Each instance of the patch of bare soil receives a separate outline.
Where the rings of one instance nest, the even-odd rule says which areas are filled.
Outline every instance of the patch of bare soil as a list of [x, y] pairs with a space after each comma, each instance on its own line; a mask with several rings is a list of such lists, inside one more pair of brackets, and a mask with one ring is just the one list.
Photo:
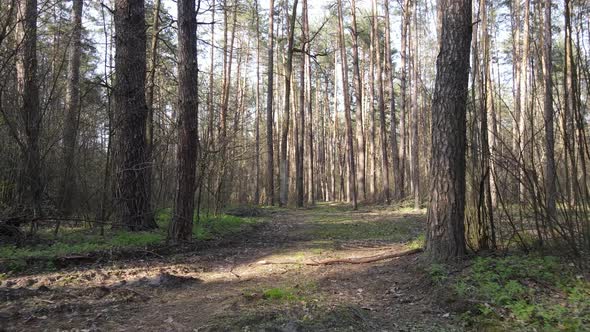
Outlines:
[[[318, 237], [314, 230], [314, 220], [340, 220], [349, 226], [357, 220], [370, 221], [405, 219], [405, 215], [385, 215], [368, 210], [359, 212], [332, 210], [327, 214], [319, 208], [308, 210], [292, 210], [274, 214], [272, 220], [250, 234], [223, 246], [208, 248], [194, 252], [66, 269], [56, 272], [9, 278], [3, 281], [0, 290], [0, 331], [60, 330], [115, 331], [425, 331], [458, 330], [452, 317], [435, 303], [418, 254], [360, 264], [304, 265], [305, 261], [373, 256], [407, 249], [402, 242], [389, 240], [371, 240], [343, 237], [336, 239]], [[408, 217], [417, 229], [423, 227], [423, 216], [414, 214]], [[260, 264], [259, 261], [287, 261], [289, 264]]]

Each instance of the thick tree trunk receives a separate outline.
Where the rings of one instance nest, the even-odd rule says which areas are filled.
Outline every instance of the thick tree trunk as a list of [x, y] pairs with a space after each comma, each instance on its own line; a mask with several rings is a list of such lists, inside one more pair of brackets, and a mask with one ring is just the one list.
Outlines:
[[116, 193], [118, 216], [121, 222], [131, 230], [139, 230], [157, 228], [150, 209], [148, 180], [150, 164], [148, 158], [148, 151], [146, 136], [146, 123], [148, 111], [145, 99], [146, 57], [146, 42], [144, 1], [136, 0], [116, 0], [115, 6], [116, 51], [115, 64], [116, 77], [114, 92], [114, 99], [117, 119], [116, 127], [118, 148], [116, 157], [117, 165], [117, 184]]
[[198, 105], [197, 75], [196, 30], [195, 0], [177, 0], [178, 14], [178, 99], [179, 125], [179, 140], [177, 160], [177, 188], [174, 212], [169, 231], [169, 239], [173, 242], [184, 242], [191, 241], [194, 210], [194, 195], [196, 187], [196, 173], [198, 141], [198, 116], [197, 109]]
[[444, 5], [441, 36], [445, 42], [440, 44], [440, 50], [437, 60], [437, 71], [432, 110], [432, 145], [437, 147], [431, 150], [431, 162], [430, 204], [428, 210], [428, 225], [426, 249], [432, 260], [445, 261], [463, 257], [466, 253], [464, 227], [465, 181], [466, 119], [466, 105], [469, 70], [469, 59], [472, 24], [471, 19], [471, 0], [442, 0]]
[[41, 214], [41, 203], [43, 187], [40, 173], [41, 169], [41, 161], [39, 143], [41, 128], [41, 114], [39, 104], [39, 90], [37, 78], [37, 57], [36, 53], [37, 33], [37, 0], [17, 0], [16, 42], [20, 45], [16, 55], [17, 87], [20, 99], [19, 103], [23, 126], [23, 132], [22, 157], [18, 190], [19, 202], [24, 208], [33, 210], [33, 219]]
[[78, 129], [80, 106], [80, 73], [81, 51], [81, 36], [82, 24], [83, 0], [74, 0], [72, 7], [72, 33], [70, 41], [70, 49], [68, 61], [68, 73], [66, 99], [66, 116], [64, 124], [63, 145], [63, 150], [64, 172], [62, 180], [61, 210], [65, 216], [69, 216], [72, 211], [72, 201], [76, 188], [76, 178], [73, 174]]

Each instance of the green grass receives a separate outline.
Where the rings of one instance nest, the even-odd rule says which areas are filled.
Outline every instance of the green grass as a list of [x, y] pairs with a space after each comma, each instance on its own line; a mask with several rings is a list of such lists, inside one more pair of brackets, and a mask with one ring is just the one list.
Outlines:
[[[258, 221], [254, 218], [237, 217], [229, 215], [222, 214], [217, 216], [211, 215], [201, 215], [197, 223], [196, 216], [193, 227], [193, 238], [197, 240], [211, 240], [217, 238], [233, 235], [242, 232], [250, 230]], [[156, 215], [156, 219], [160, 229], [166, 231], [171, 219], [171, 209], [161, 209]]]
[[283, 301], [293, 301], [298, 299], [298, 297], [291, 289], [279, 288], [272, 288], [264, 291], [262, 296], [265, 299]]
[[[108, 250], [130, 250], [160, 245], [165, 243], [167, 235], [168, 225], [171, 218], [171, 209], [163, 209], [156, 212], [156, 220], [160, 228], [154, 231], [132, 232], [124, 230], [105, 230], [105, 235], [101, 236], [96, 229], [81, 227], [62, 227], [59, 236], [54, 237], [51, 229], [43, 229], [39, 231], [39, 244], [19, 247], [12, 245], [0, 245], [0, 260], [6, 261], [6, 271], [18, 271], [27, 268], [27, 260], [34, 259], [49, 260], [59, 257]], [[253, 218], [243, 218], [226, 215], [201, 216], [199, 222], [195, 221], [193, 228], [193, 238], [197, 241], [210, 240], [234, 235], [252, 229], [257, 220]]]
[[477, 328], [530, 330], [553, 331], [579, 331], [590, 326], [590, 283], [569, 266], [555, 257], [547, 256], [534, 256], [515, 255], [502, 258], [477, 258], [471, 268], [461, 277], [453, 281], [455, 292], [459, 298], [476, 299], [476, 309], [463, 314], [462, 318], [467, 323]]
[[365, 219], [357, 219], [357, 215], [344, 216], [340, 213], [332, 213], [324, 211], [314, 212], [311, 219], [309, 228], [306, 233], [310, 237], [321, 240], [378, 240], [396, 242], [406, 242], [415, 240], [422, 232], [422, 225], [413, 218], [406, 218], [394, 215]]
[[293, 286], [277, 286], [270, 288], [265, 288], [257, 290], [247, 291], [244, 292], [245, 296], [251, 298], [256, 298], [255, 294], [260, 294], [262, 299], [276, 303], [278, 302], [311, 301], [317, 301], [321, 296], [317, 284], [313, 282], [304, 281]]

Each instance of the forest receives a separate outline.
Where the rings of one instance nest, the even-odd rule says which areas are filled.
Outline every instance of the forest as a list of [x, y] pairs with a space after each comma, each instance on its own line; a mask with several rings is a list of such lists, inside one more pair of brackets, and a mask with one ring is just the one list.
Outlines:
[[506, 331], [590, 331], [590, 182], [590, 1], [579, 0], [0, 0], [0, 331]]

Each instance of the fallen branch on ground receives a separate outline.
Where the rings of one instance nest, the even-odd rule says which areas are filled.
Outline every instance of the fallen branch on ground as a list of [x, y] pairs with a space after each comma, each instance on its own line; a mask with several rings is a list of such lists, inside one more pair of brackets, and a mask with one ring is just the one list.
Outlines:
[[263, 260], [256, 263], [262, 265], [287, 264], [296, 264], [312, 266], [330, 265], [341, 264], [364, 264], [389, 259], [415, 254], [423, 251], [423, 249], [419, 248], [400, 252], [399, 251], [364, 257], [343, 258], [329, 259], [317, 261], [300, 262], [288, 261], [269, 261]]

